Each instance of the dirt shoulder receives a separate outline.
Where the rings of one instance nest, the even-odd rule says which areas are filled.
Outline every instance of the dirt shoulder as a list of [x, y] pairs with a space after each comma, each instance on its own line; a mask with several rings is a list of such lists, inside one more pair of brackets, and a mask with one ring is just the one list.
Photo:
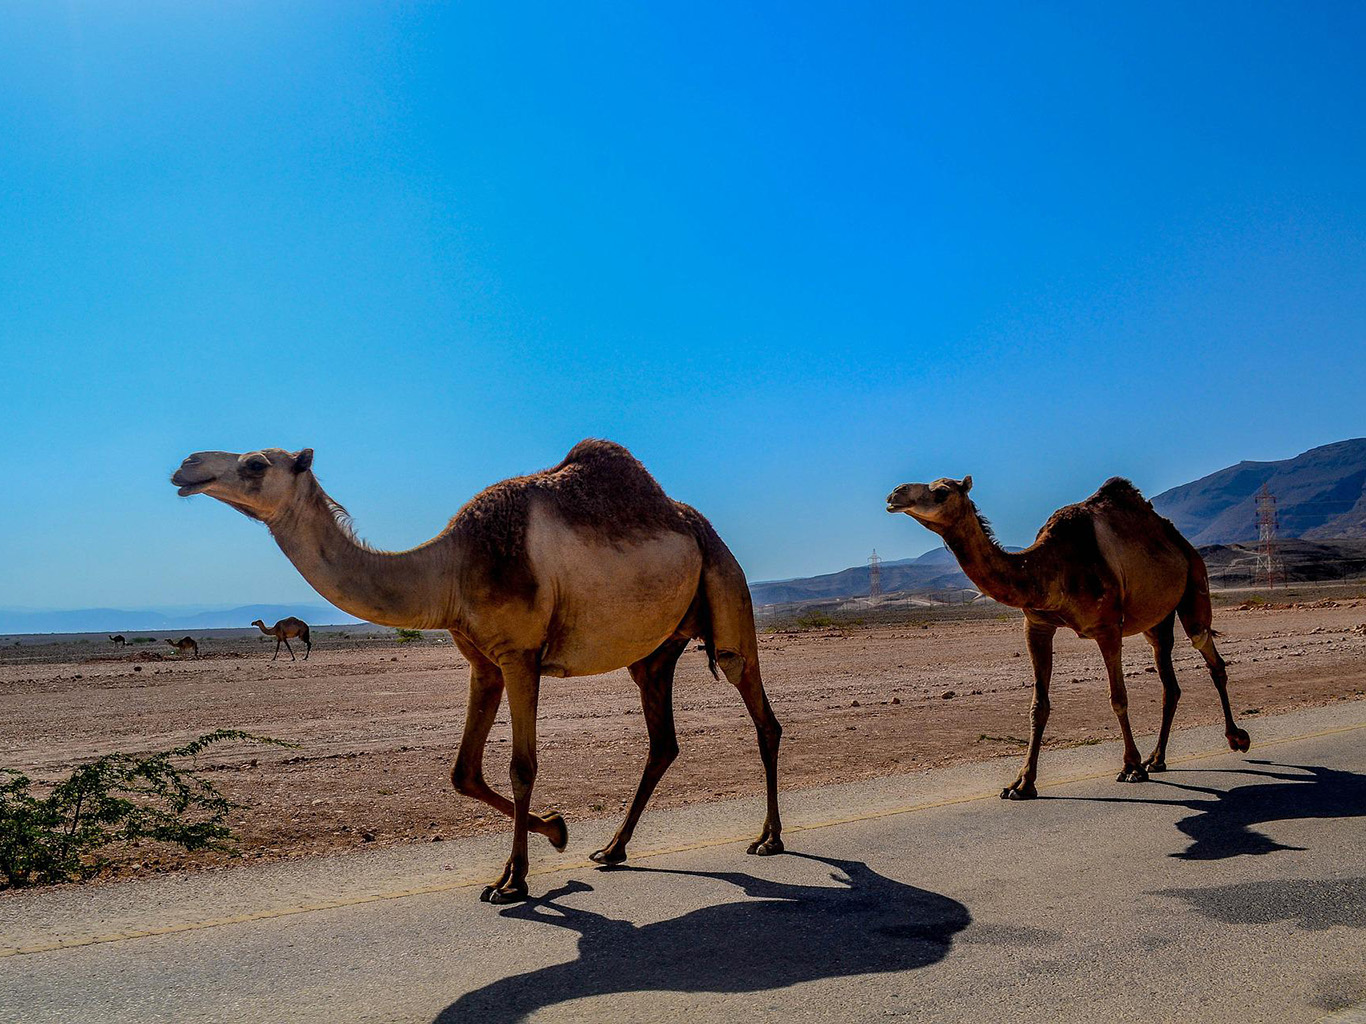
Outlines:
[[[234, 861], [297, 857], [362, 846], [437, 841], [507, 827], [503, 818], [452, 791], [448, 777], [463, 723], [467, 667], [452, 645], [323, 636], [308, 662], [269, 661], [273, 646], [249, 637], [213, 639], [198, 662], [77, 643], [0, 650], [0, 689], [9, 713], [0, 722], [0, 763], [50, 783], [75, 763], [110, 751], [163, 749], [215, 728], [237, 728], [295, 742], [296, 749], [243, 746], [209, 751], [210, 778], [245, 807], [233, 813], [238, 852], [190, 854], [150, 847], [135, 851], [124, 873], [221, 867]], [[1005, 610], [997, 618], [762, 635], [764, 681], [784, 727], [781, 778], [785, 790], [910, 772], [945, 764], [1019, 754], [1027, 728], [1031, 678], [1019, 616]], [[1216, 613], [1235, 711], [1257, 744], [1257, 714], [1366, 696], [1366, 600], [1319, 607], [1226, 609]], [[542, 689], [537, 807], [557, 807], [571, 820], [620, 814], [638, 779], [647, 743], [636, 690], [625, 672], [596, 677], [546, 680]], [[652, 806], [677, 806], [761, 792], [762, 776], [752, 727], [733, 688], [709, 677], [702, 652], [690, 651], [678, 666], [676, 717], [682, 754], [660, 785]], [[1059, 633], [1047, 746], [1080, 745], [1118, 736], [1100, 659], [1093, 644]], [[1159, 721], [1160, 689], [1145, 641], [1131, 637], [1125, 651], [1132, 721], [1148, 742]], [[1184, 691], [1177, 727], [1218, 722], [1218, 700], [1195, 651], [1182, 645], [1175, 660]], [[506, 780], [510, 734], [505, 708], [491, 733], [486, 777]], [[1015, 771], [1012, 760], [1000, 765], [1003, 783]]]

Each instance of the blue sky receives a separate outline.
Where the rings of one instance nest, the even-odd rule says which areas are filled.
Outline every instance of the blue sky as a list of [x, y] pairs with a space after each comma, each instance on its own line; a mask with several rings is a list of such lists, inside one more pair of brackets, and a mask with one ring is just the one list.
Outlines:
[[189, 451], [314, 446], [318, 476], [377, 546], [405, 547], [434, 534], [469, 495], [492, 481], [555, 463], [578, 438], [604, 435], [629, 445], [672, 493], [708, 513], [754, 579], [805, 574], [929, 549], [935, 538], [881, 502], [900, 481], [973, 473], [979, 502], [1007, 542], [1026, 543], [1045, 516], [1118, 472], [1152, 493], [1244, 458], [1275, 459], [1363, 431], [1366, 337], [1366, 8], [1348, 4], [625, 5], [367, 4], [13, 4], [0, 8], [0, 350], [6, 369], [0, 425], [0, 605], [46, 608], [305, 600], [312, 594], [261, 528], [211, 500], [177, 500], [165, 477]]

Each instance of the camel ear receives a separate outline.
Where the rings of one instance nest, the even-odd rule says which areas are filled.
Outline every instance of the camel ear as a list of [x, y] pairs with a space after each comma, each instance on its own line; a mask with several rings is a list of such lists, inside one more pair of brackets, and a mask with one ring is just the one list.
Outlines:
[[310, 448], [304, 448], [297, 453], [295, 457], [294, 468], [294, 473], [301, 473], [308, 470], [312, 466], [314, 451]]
[[973, 481], [971, 475], [966, 475], [961, 481], [961, 489], [965, 494], [971, 491]]

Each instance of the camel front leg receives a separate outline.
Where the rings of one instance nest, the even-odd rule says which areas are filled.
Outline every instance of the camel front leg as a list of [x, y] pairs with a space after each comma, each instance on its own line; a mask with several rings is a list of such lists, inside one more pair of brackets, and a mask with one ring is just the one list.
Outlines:
[[483, 891], [481, 899], [490, 903], [501, 904], [525, 900], [528, 895], [526, 877], [528, 869], [527, 835], [530, 817], [530, 803], [537, 772], [536, 729], [539, 683], [539, 656], [534, 653], [521, 653], [507, 658], [500, 666], [508, 697], [513, 736], [510, 776], [513, 792], [513, 839], [511, 852], [501, 877]]
[[[468, 703], [463, 736], [451, 774], [452, 783], [457, 792], [487, 804], [502, 814], [512, 818], [514, 811], [513, 802], [490, 787], [483, 776], [483, 758], [488, 734], [495, 719], [504, 690], [504, 678], [498, 666], [472, 649], [466, 655], [471, 665]], [[558, 813], [553, 811], [542, 815], [530, 814], [528, 824], [532, 830], [547, 837], [555, 848], [562, 851], [568, 842], [567, 825]]]
[[1046, 624], [1026, 623], [1026, 639], [1035, 677], [1034, 692], [1030, 707], [1031, 737], [1026, 756], [1016, 780], [1002, 791], [1000, 798], [1018, 800], [1037, 798], [1036, 780], [1038, 759], [1042, 738], [1051, 708], [1049, 697], [1053, 652], [1053, 642], [1057, 627]]
[[1097, 642], [1103, 656], [1109, 678], [1111, 704], [1120, 726], [1124, 745], [1124, 763], [1116, 781], [1145, 782], [1148, 777], [1133, 737], [1128, 717], [1127, 696], [1122, 667], [1122, 633], [1117, 629], [1097, 637]]
[[274, 662], [278, 657], [278, 653], [281, 645], [280, 640], [277, 636], [276, 639], [276, 645], [272, 659]]
[[[292, 646], [290, 645], [288, 637], [284, 637], [283, 640], [284, 645], [291, 657], [291, 660], [297, 660], [292, 650]], [[278, 652], [278, 644], [277, 642], [277, 654]]]
[[602, 849], [591, 854], [592, 861], [606, 865], [621, 863], [627, 859], [627, 846], [645, 806], [662, 776], [676, 758], [679, 752], [673, 715], [672, 690], [676, 663], [688, 641], [669, 640], [648, 658], [630, 666], [630, 672], [639, 689], [649, 737], [649, 750], [644, 771], [627, 815], [611, 841]]
[[1166, 771], [1165, 753], [1175, 713], [1181, 693], [1172, 660], [1172, 653], [1174, 642], [1174, 614], [1145, 635], [1152, 646], [1155, 666], [1163, 686], [1162, 722], [1157, 742], [1153, 752], [1144, 764], [1144, 768], [1152, 773]]

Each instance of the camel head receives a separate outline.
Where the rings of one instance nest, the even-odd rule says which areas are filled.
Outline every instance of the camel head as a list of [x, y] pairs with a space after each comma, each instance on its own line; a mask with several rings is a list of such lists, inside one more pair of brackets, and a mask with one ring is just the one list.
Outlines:
[[887, 497], [887, 511], [891, 513], [903, 512], [938, 534], [971, 513], [973, 507], [967, 496], [972, 486], [972, 476], [966, 476], [961, 481], [948, 478], [941, 478], [929, 484], [907, 483], [898, 487]]
[[277, 511], [290, 505], [301, 488], [311, 484], [312, 449], [306, 448], [294, 453], [278, 449], [263, 449], [242, 454], [210, 451], [195, 453], [186, 458], [170, 479], [182, 497], [204, 492], [254, 519], [269, 520]]
[[258, 627], [264, 628], [265, 624], [262, 620], [258, 619], [253, 621], [251, 625]]

